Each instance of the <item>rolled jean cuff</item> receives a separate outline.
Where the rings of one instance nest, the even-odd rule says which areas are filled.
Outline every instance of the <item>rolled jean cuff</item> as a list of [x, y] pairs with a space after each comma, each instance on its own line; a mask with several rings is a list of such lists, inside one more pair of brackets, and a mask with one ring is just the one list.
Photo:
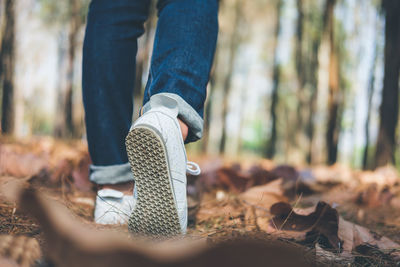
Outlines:
[[[176, 94], [172, 93], [160, 93], [156, 95], [164, 95], [170, 98], [172, 98], [177, 102], [178, 110], [178, 117], [188, 126], [189, 130], [188, 135], [185, 141], [187, 143], [193, 142], [198, 140], [202, 137], [203, 133], [203, 120], [193, 107], [188, 104], [182, 97]], [[147, 111], [151, 109], [150, 101], [144, 105], [142, 109], [142, 113], [146, 113]]]
[[122, 164], [105, 166], [100, 166], [90, 165], [90, 181], [97, 184], [115, 184], [133, 181], [133, 175], [131, 171], [130, 165], [131, 164], [127, 163]]

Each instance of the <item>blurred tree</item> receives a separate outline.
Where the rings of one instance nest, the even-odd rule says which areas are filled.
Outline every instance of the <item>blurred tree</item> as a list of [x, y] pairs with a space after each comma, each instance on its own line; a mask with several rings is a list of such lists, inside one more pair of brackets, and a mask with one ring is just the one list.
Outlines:
[[335, 36], [334, 9], [336, 0], [327, 0], [324, 13], [325, 22], [324, 23], [324, 32], [328, 37], [330, 50], [329, 55], [329, 79], [328, 86], [329, 90], [328, 103], [328, 117], [326, 137], [327, 147], [327, 164], [335, 164], [337, 157], [340, 129], [340, 120], [339, 111], [342, 100], [342, 93], [340, 89], [340, 72], [339, 67], [340, 65], [338, 55], [337, 46], [335, 40]]
[[219, 50], [218, 45], [215, 52], [213, 67], [212, 65], [212, 68], [210, 74], [209, 84], [208, 91], [208, 95], [205, 103], [204, 122], [204, 126], [202, 142], [202, 152], [207, 154], [209, 139], [210, 141], [210, 134], [211, 116], [213, 111], [212, 108], [213, 100], [215, 95], [216, 85], [216, 81], [217, 71], [219, 71], [219, 66], [218, 62], [219, 56]]
[[364, 170], [368, 168], [368, 156], [369, 146], [370, 136], [369, 132], [371, 113], [372, 104], [372, 100], [374, 92], [375, 74], [376, 65], [377, 59], [377, 43], [375, 46], [373, 64], [371, 68], [369, 84], [368, 88], [367, 111], [367, 116], [365, 125], [365, 129], [364, 129], [366, 141], [363, 156], [363, 160], [362, 165]]
[[318, 71], [319, 65], [318, 56], [322, 33], [322, 17], [318, 9], [316, 1], [297, 0], [297, 10], [298, 14], [297, 18], [295, 46], [295, 64], [298, 88], [297, 95], [298, 102], [297, 109], [295, 130], [297, 135], [296, 142], [296, 146], [305, 153], [305, 161], [310, 164], [312, 161], [313, 139], [314, 133], [314, 115], [316, 108], [316, 103], [318, 91]]
[[306, 100], [305, 97], [306, 74], [306, 70], [307, 66], [305, 66], [304, 50], [303, 46], [304, 42], [303, 40], [304, 30], [304, 0], [297, 0], [297, 13], [298, 11], [297, 20], [296, 30], [295, 51], [295, 63], [297, 78], [298, 87], [297, 98], [297, 106], [296, 123], [297, 135], [296, 146], [301, 147], [304, 143], [303, 133], [304, 117], [305, 117], [304, 110]]
[[[320, 48], [322, 36], [322, 24], [323, 16], [318, 12], [312, 11], [314, 12], [309, 12], [307, 21], [308, 29], [309, 42], [308, 46], [309, 48], [308, 53], [308, 65], [309, 67], [307, 73], [307, 86], [309, 87], [310, 93], [309, 101], [308, 105], [308, 116], [306, 119], [306, 134], [308, 138], [308, 147], [306, 150], [306, 160], [309, 164], [313, 163], [313, 143], [315, 127], [314, 122], [314, 118], [317, 107], [318, 85], [318, 77], [319, 61], [318, 56]], [[314, 5], [315, 5], [315, 1], [311, 1]]]
[[277, 132], [277, 108], [279, 99], [278, 98], [278, 91], [280, 80], [281, 67], [278, 61], [278, 42], [281, 29], [281, 20], [280, 22], [281, 17], [283, 2], [282, 0], [276, 0], [276, 15], [275, 30], [273, 50], [274, 55], [273, 64], [273, 75], [272, 73], [273, 84], [271, 102], [270, 110], [271, 120], [271, 135], [268, 142], [265, 152], [265, 156], [268, 158], [273, 158], [276, 152]]
[[365, 134], [365, 137], [366, 141], [364, 149], [362, 166], [365, 171], [368, 167], [368, 157], [370, 137], [370, 131], [369, 133], [371, 115], [372, 105], [372, 101], [374, 93], [375, 78], [375, 74], [378, 57], [378, 50], [379, 46], [378, 43], [377, 38], [379, 27], [377, 26], [379, 22], [379, 18], [376, 18], [375, 40], [373, 55], [373, 60], [370, 72], [370, 76], [368, 88], [367, 99], [367, 116], [364, 130]]
[[78, 137], [78, 132], [73, 118], [73, 93], [74, 85], [73, 83], [75, 74], [74, 71], [74, 64], [76, 56], [76, 48], [79, 32], [84, 23], [87, 10], [88, 0], [66, 0], [60, 1], [44, 0], [40, 0], [42, 17], [45, 23], [61, 28], [62, 31], [67, 30], [67, 41], [68, 45], [67, 52], [67, 57], [65, 69], [65, 73], [60, 74], [63, 78], [59, 85], [57, 100], [54, 131], [54, 135], [58, 137]]
[[5, 18], [4, 23], [4, 30], [2, 34], [0, 56], [0, 87], [2, 91], [1, 129], [3, 133], [12, 134], [14, 130], [14, 119], [15, 115], [14, 108], [15, 105], [14, 100], [14, 77], [15, 55], [15, 0], [5, 0], [4, 7], [5, 9], [4, 14]]
[[229, 51], [227, 69], [226, 76], [224, 77], [223, 88], [222, 118], [222, 126], [221, 124], [222, 133], [220, 141], [219, 151], [222, 155], [225, 151], [226, 139], [227, 135], [226, 130], [226, 126], [228, 111], [228, 104], [229, 96], [232, 84], [233, 73], [236, 55], [240, 40], [239, 33], [239, 22], [241, 17], [242, 5], [241, 7], [242, 1], [240, 0], [235, 0], [233, 6], [232, 28], [232, 31], [229, 42]]
[[56, 125], [56, 135], [60, 137], [72, 136], [76, 137], [75, 125], [73, 119], [73, 97], [74, 65], [76, 54], [76, 44], [78, 32], [83, 23], [83, 21], [79, 13], [80, 4], [80, 0], [70, 0], [70, 16], [68, 38], [68, 54], [67, 77], [67, 82], [65, 86], [65, 98], [64, 102], [60, 102], [63, 108], [62, 114], [56, 114], [61, 116], [61, 118], [63, 114], [65, 122], [60, 125]]
[[376, 148], [375, 163], [376, 166], [382, 166], [390, 163], [394, 163], [394, 154], [396, 142], [395, 135], [398, 120], [399, 96], [399, 82], [400, 60], [400, 1], [396, 0], [382, 0], [382, 6], [386, 16], [385, 29], [384, 65], [384, 75], [382, 96], [382, 100], [380, 108], [380, 122], [379, 131]]

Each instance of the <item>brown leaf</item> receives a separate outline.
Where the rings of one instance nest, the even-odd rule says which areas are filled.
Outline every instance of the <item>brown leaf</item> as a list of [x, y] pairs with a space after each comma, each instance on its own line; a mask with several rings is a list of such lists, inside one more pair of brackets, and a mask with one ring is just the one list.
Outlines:
[[271, 174], [275, 176], [277, 180], [277, 178], [282, 178], [285, 182], [288, 181], [295, 181], [299, 178], [299, 174], [297, 170], [293, 167], [288, 165], [281, 165], [271, 170]]
[[301, 194], [305, 195], [309, 195], [315, 192], [310, 185], [301, 180], [300, 174], [294, 167], [287, 165], [281, 165], [270, 171], [270, 177], [281, 178], [283, 181], [284, 194], [291, 199], [292, 199], [297, 195]]
[[356, 203], [360, 205], [369, 206], [367, 207], [375, 208], [381, 206], [390, 205], [390, 203], [395, 194], [391, 193], [390, 188], [386, 186], [382, 188], [379, 188], [377, 184], [373, 183], [374, 184], [368, 184], [366, 188], [363, 188], [356, 198]]
[[84, 154], [81, 158], [76, 166], [72, 171], [72, 176], [75, 186], [79, 189], [83, 191], [87, 191], [91, 190], [92, 186], [93, 186], [91, 182], [90, 182], [88, 178], [89, 176], [89, 165], [91, 164], [91, 160], [88, 154]]
[[399, 182], [400, 182], [400, 177], [398, 172], [395, 167], [388, 165], [386, 166], [380, 167], [378, 168], [374, 171], [366, 171], [362, 172], [358, 175], [358, 179], [359, 179], [361, 183], [366, 184], [374, 183], [381, 187], [386, 186], [392, 186]]
[[359, 225], [354, 225], [354, 244], [353, 246], [354, 248], [360, 245], [364, 245], [366, 244], [374, 246], [389, 253], [392, 249], [394, 251], [393, 255], [397, 257], [400, 257], [400, 244], [394, 242], [388, 238], [383, 236], [381, 236], [374, 232], [366, 228]]
[[238, 163], [216, 168], [212, 168], [205, 166], [206, 171], [204, 171], [198, 180], [197, 187], [202, 191], [208, 192], [217, 189], [221, 189], [235, 193], [240, 193], [245, 191], [251, 187], [265, 184], [282, 177], [285, 179], [290, 179], [293, 175], [293, 170], [295, 171], [292, 167], [284, 166], [278, 167], [274, 169], [275, 173], [269, 171], [259, 165], [254, 165], [244, 171]]
[[249, 177], [243, 175], [238, 172], [238, 170], [233, 168], [223, 167], [217, 171], [218, 183], [222, 188], [231, 192], [238, 193], [245, 191], [248, 187], [249, 179]]
[[268, 209], [275, 203], [278, 201], [287, 201], [286, 197], [283, 195], [282, 184], [282, 179], [278, 179], [267, 184], [253, 187], [244, 192], [245, 193], [240, 194], [239, 198], [246, 202], [248, 204], [261, 207]]
[[339, 229], [338, 236], [342, 241], [343, 239], [343, 243], [342, 247], [344, 252], [346, 252], [351, 253], [354, 247], [354, 224], [345, 220], [344, 219], [340, 217], [339, 220]]
[[307, 238], [310, 242], [321, 236], [327, 239], [329, 247], [340, 250], [342, 242], [338, 236], [338, 232], [339, 216], [336, 210], [334, 209], [328, 204], [324, 202], [319, 202], [316, 207], [314, 212], [313, 212], [308, 215], [301, 215], [293, 211], [292, 207], [287, 203], [282, 202], [274, 204], [271, 208], [271, 212], [274, 216], [272, 220], [273, 225], [279, 230], [302, 231], [307, 231]]
[[36, 239], [24, 236], [0, 235], [0, 258], [14, 261], [19, 264], [17, 266], [25, 267], [32, 266], [41, 258], [41, 250], [39, 244]]
[[203, 241], [189, 240], [177, 243], [172, 241], [160, 242], [153, 242], [136, 238], [132, 240], [122, 233], [105, 229], [101, 230], [90, 228], [77, 221], [67, 211], [63, 206], [43, 197], [34, 190], [24, 190], [21, 196], [22, 208], [36, 218], [42, 227], [46, 241], [47, 255], [56, 266], [94, 266], [98, 267], [107, 266], [132, 266], [132, 262], [139, 266], [248, 266], [265, 266], [267, 260], [273, 266], [313, 266], [313, 260], [306, 254], [306, 250], [296, 245], [288, 244], [280, 240], [272, 241], [234, 238], [228, 241], [209, 246]]
[[234, 218], [242, 217], [244, 213], [244, 208], [241, 204], [237, 199], [232, 199], [228, 198], [221, 201], [218, 201], [214, 199], [211, 199], [207, 201], [204, 200], [196, 214], [196, 222], [200, 223], [205, 222], [210, 223], [214, 223], [219, 225], [224, 224], [228, 221]]
[[347, 166], [342, 165], [338, 164], [336, 164], [332, 166], [323, 166], [325, 165], [318, 166], [314, 166], [312, 170], [312, 172], [316, 180], [317, 181], [323, 183], [347, 183], [349, 184], [354, 183], [355, 179], [354, 180], [354, 175], [351, 169]]
[[278, 178], [277, 176], [269, 171], [258, 165], [254, 165], [248, 169], [245, 173], [249, 178], [249, 183], [247, 184], [247, 188], [249, 188], [255, 186], [266, 184]]
[[17, 177], [27, 177], [35, 175], [39, 173], [43, 169], [48, 167], [48, 159], [27, 151], [21, 151], [18, 146], [9, 144], [0, 144], [0, 175], [7, 175]]
[[217, 189], [222, 189], [234, 193], [241, 193], [252, 187], [263, 185], [280, 178], [284, 181], [285, 194], [289, 196], [293, 196], [300, 192], [307, 193], [312, 192], [310, 187], [298, 181], [299, 177], [299, 174], [295, 168], [287, 165], [282, 165], [275, 168], [270, 171], [259, 165], [254, 165], [244, 171], [238, 163], [217, 168], [206, 168], [208, 171], [202, 173], [196, 184], [200, 191], [207, 192]]
[[364, 244], [365, 245], [360, 245], [355, 248], [355, 253], [356, 251], [358, 255], [355, 257], [354, 262], [357, 266], [392, 266], [394, 265], [394, 261], [390, 254], [382, 252], [380, 249], [375, 246]]
[[[298, 214], [304, 212], [304, 210], [294, 211], [288, 203], [281, 202], [273, 205], [270, 210], [273, 215], [272, 224], [277, 229], [286, 232], [295, 231], [306, 232], [305, 242], [314, 242], [316, 237], [328, 241], [329, 247], [333, 247], [341, 252], [340, 257], [349, 258], [355, 252], [359, 253], [360, 247], [364, 246], [379, 249], [381, 254], [389, 255], [395, 259], [400, 258], [400, 245], [386, 237], [380, 235], [368, 229], [345, 220], [339, 217], [337, 211], [324, 202], [319, 202], [315, 210], [307, 215]], [[326, 253], [320, 251], [320, 255], [326, 255]], [[370, 255], [367, 252], [366, 256]], [[371, 252], [370, 248], [368, 251]]]
[[42, 185], [53, 186], [59, 186], [62, 180], [66, 179], [75, 184], [78, 189], [86, 191], [90, 190], [92, 186], [88, 178], [89, 172], [90, 158], [88, 154], [86, 145], [80, 142], [73, 143], [69, 144], [51, 139], [47, 138], [36, 138], [24, 142], [10, 141], [0, 144], [0, 175], [17, 177], [22, 178], [32, 178], [30, 182], [36, 182]]

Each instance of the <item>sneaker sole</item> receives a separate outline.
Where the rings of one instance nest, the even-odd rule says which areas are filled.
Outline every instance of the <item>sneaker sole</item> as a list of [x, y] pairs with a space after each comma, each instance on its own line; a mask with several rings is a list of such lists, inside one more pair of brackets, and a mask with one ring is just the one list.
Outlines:
[[157, 130], [150, 127], [140, 126], [131, 130], [126, 138], [126, 145], [128, 157], [135, 180], [135, 185], [137, 189], [137, 201], [128, 223], [129, 230], [135, 234], [150, 236], [173, 236], [181, 233], [179, 220], [173, 190], [167, 155], [165, 146], [160, 135]]

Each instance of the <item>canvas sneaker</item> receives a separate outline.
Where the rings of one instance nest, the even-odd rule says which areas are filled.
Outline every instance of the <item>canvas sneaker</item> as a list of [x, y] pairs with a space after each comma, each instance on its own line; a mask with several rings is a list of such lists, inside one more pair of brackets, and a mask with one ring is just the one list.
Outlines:
[[201, 172], [198, 165], [192, 162], [188, 162], [178, 119], [178, 110], [177, 103], [174, 99], [164, 95], [155, 95], [150, 98], [150, 109], [133, 124], [126, 139], [126, 145], [128, 156], [135, 181], [135, 186], [137, 201], [128, 223], [130, 231], [141, 235], [162, 236], [172, 236], [186, 233], [187, 223], [186, 171], [197, 176]]
[[102, 189], [97, 192], [94, 215], [94, 219], [96, 223], [101, 224], [124, 224], [128, 223], [129, 217], [135, 205], [136, 199], [131, 195], [125, 195], [121, 192], [113, 189]]

